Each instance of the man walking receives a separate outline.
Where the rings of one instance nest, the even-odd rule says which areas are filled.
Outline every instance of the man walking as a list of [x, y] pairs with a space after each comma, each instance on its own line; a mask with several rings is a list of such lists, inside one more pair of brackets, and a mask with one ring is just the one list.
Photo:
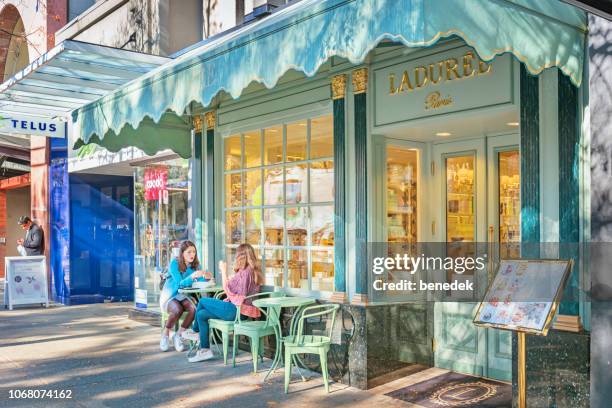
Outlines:
[[36, 224], [27, 216], [21, 216], [18, 221], [18, 223], [26, 232], [25, 239], [18, 239], [17, 241], [18, 245], [22, 245], [25, 249], [27, 256], [44, 255], [45, 246], [44, 239], [44, 233], [41, 227]]

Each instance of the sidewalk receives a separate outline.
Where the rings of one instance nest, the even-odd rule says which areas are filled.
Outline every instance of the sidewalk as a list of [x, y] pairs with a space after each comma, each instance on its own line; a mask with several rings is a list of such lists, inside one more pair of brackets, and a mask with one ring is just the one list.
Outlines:
[[[295, 375], [288, 396], [283, 393], [283, 370], [278, 370], [272, 377], [271, 383], [261, 384], [270, 361], [266, 359], [261, 373], [253, 374], [249, 353], [240, 353], [237, 368], [225, 367], [218, 357], [208, 362], [189, 364], [185, 355], [173, 351], [162, 353], [158, 351], [159, 329], [127, 319], [127, 304], [97, 304], [68, 307], [54, 305], [49, 308], [21, 308], [11, 311], [0, 308], [0, 407], [194, 407], [213, 406], [221, 408], [282, 407], [407, 407], [412, 405], [376, 393], [359, 390], [342, 384], [332, 384], [332, 391], [329, 395], [325, 393], [320, 375], [314, 373], [314, 378], [304, 383]], [[9, 399], [9, 390], [16, 389], [72, 390], [72, 400], [23, 400]]]

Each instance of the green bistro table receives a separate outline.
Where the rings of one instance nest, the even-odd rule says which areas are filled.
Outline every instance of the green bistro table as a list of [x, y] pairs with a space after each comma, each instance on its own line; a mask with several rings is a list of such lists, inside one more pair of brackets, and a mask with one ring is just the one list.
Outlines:
[[223, 286], [219, 285], [209, 287], [205, 288], [192, 288], [194, 287], [180, 289], [177, 291], [181, 294], [190, 295], [194, 295], [198, 301], [204, 294], [211, 293], [215, 295], [223, 290]]
[[316, 299], [303, 297], [269, 297], [258, 299], [253, 301], [253, 305], [262, 309], [268, 308], [268, 318], [270, 323], [273, 324], [277, 340], [275, 354], [273, 362], [268, 372], [264, 378], [264, 383], [269, 375], [276, 370], [282, 358], [282, 329], [280, 319], [282, 308], [297, 308], [291, 319], [290, 328], [290, 334], [294, 333], [299, 320], [298, 318], [303, 308], [316, 303]]

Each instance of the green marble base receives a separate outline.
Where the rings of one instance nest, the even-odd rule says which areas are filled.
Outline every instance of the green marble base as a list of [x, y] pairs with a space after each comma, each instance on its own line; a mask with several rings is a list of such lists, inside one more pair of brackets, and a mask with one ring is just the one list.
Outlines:
[[[562, 408], [572, 408], [589, 407], [590, 389], [590, 335], [585, 333], [573, 333], [551, 330], [546, 337], [527, 335], [527, 353], [526, 357], [527, 375], [527, 404], [529, 408], [549, 407]], [[517, 376], [517, 335], [513, 333], [513, 406], [517, 406], [518, 397]]]

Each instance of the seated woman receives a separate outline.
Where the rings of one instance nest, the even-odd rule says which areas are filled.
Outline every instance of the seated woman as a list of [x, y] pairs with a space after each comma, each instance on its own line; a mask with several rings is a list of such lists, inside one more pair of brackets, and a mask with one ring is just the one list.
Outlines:
[[168, 318], [162, 333], [160, 344], [160, 350], [164, 352], [169, 349], [169, 340], [170, 330], [175, 327], [176, 323], [180, 318], [184, 312], [188, 312], [179, 330], [174, 336], [173, 341], [175, 349], [181, 353], [185, 348], [182, 338], [186, 330], [193, 322], [196, 310], [194, 305], [187, 296], [178, 293], [179, 288], [186, 287], [190, 287], [195, 280], [210, 279], [213, 275], [198, 269], [200, 265], [197, 255], [197, 251], [194, 243], [190, 241], [184, 241], [180, 247], [180, 252], [179, 256], [171, 261], [168, 273], [169, 276], [164, 284], [160, 297], [160, 304], [161, 310], [168, 312]]
[[[245, 297], [259, 292], [260, 287], [265, 281], [252, 245], [242, 243], [237, 249], [233, 267], [234, 275], [229, 279], [227, 275], [227, 267], [224, 261], [219, 261], [219, 266], [222, 276], [224, 290], [227, 296], [226, 300], [221, 300], [210, 298], [201, 298], [198, 304], [193, 330], [199, 333], [200, 348], [194, 356], [188, 359], [189, 362], [198, 362], [210, 359], [213, 357], [209, 342], [209, 319], [220, 319], [230, 321], [235, 319], [238, 305], [242, 315], [255, 318], [260, 317], [260, 311]], [[189, 333], [185, 338], [196, 341], [195, 333]]]

